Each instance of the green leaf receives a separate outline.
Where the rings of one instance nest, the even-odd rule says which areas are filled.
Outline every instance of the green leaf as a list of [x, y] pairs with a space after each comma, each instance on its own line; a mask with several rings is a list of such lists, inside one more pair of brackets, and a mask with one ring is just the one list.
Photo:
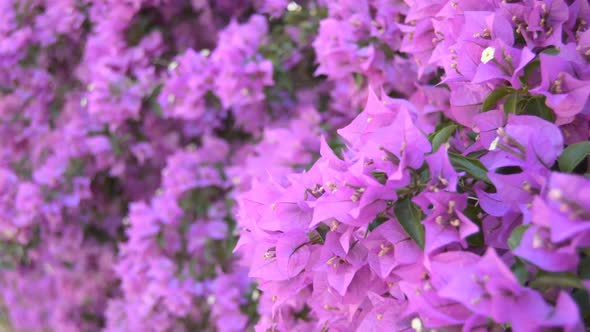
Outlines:
[[575, 274], [568, 272], [550, 272], [542, 271], [537, 274], [535, 279], [531, 282], [530, 286], [533, 288], [557, 287], [585, 289], [581, 281]]
[[511, 269], [514, 274], [521, 285], [524, 285], [527, 280], [528, 276], [528, 271], [525, 264], [519, 259], [517, 257], [515, 262], [511, 267]]
[[191, 218], [201, 217], [206, 215], [212, 198], [220, 197], [223, 193], [222, 189], [215, 187], [209, 187], [205, 188], [198, 188], [190, 190], [183, 195], [180, 199], [179, 204], [181, 208], [182, 208], [186, 215], [193, 217]]
[[545, 100], [545, 96], [539, 96], [541, 97], [536, 96], [536, 97], [531, 98], [527, 101], [524, 104], [523, 110], [522, 114], [532, 115], [537, 116], [546, 120], [550, 122], [555, 122], [555, 114], [552, 109], [546, 106]]
[[150, 100], [150, 109], [157, 117], [162, 118], [163, 118], [164, 115], [162, 106], [161, 106], [157, 100], [153, 99], [154, 100]]
[[485, 167], [479, 160], [471, 158], [455, 153], [449, 152], [449, 156], [451, 163], [456, 170], [465, 172], [474, 178], [481, 181], [492, 184], [487, 175], [488, 170]]
[[587, 290], [575, 289], [572, 293], [572, 297], [577, 304], [584, 319], [587, 320], [590, 316], [590, 298]]
[[397, 201], [394, 207], [394, 212], [397, 219], [400, 224], [404, 229], [421, 248], [424, 248], [425, 238], [425, 232], [424, 227], [421, 223], [423, 216], [422, 210], [409, 199], [411, 198], [408, 198]]
[[372, 231], [379, 226], [389, 220], [388, 218], [381, 216], [377, 216], [368, 226], [368, 230], [371, 231]]
[[342, 140], [338, 138], [334, 138], [327, 142], [332, 150], [336, 156], [338, 156], [341, 160], [342, 158], [342, 153], [346, 146]]
[[476, 140], [477, 142], [478, 137], [478, 133], [473, 132], [470, 132], [466, 133], [466, 135], [471, 141], [473, 144]]
[[467, 208], [462, 213], [468, 218], [475, 224], [478, 226], [479, 230], [477, 233], [471, 235], [466, 239], [470, 246], [479, 247], [484, 247], [485, 243], [484, 235], [482, 231], [482, 220], [477, 216], [482, 212], [480, 208], [472, 204], [471, 205], [472, 201], [469, 201]]
[[507, 114], [516, 114], [517, 112], [517, 104], [519, 97], [518, 93], [511, 93], [506, 99], [504, 103], [504, 112]]
[[377, 171], [373, 171], [371, 173], [372, 175], [380, 184], [384, 185], [387, 181], [388, 177], [386, 173], [385, 172]]
[[575, 169], [577, 165], [581, 163], [590, 153], [590, 142], [586, 141], [573, 144], [569, 146], [563, 151], [558, 160], [559, 168], [563, 172], [570, 173]]
[[41, 49], [41, 45], [37, 44], [35, 44], [27, 48], [26, 55], [19, 61], [19, 65], [26, 68], [35, 66], [37, 63]]
[[578, 275], [583, 279], [590, 279], [590, 257], [583, 257], [578, 266]]
[[513, 250], [518, 247], [520, 243], [524, 233], [530, 226], [531, 225], [520, 225], [513, 230], [508, 240], [508, 246], [509, 246], [511, 250]]
[[324, 224], [320, 224], [316, 229], [317, 233], [321, 236], [323, 242], [325, 242], [326, 237], [328, 232], [330, 231], [330, 227]]
[[77, 176], [82, 176], [84, 173], [86, 165], [84, 160], [80, 159], [75, 159], [73, 158], [69, 160], [68, 167], [67, 167], [65, 172], [64, 173], [64, 177], [70, 179]]
[[514, 90], [508, 87], [499, 87], [491, 92], [482, 103], [482, 112], [486, 112], [492, 109], [498, 102], [500, 100], [507, 95], [513, 91]]
[[360, 87], [364, 86], [365, 82], [364, 76], [360, 74], [356, 73], [353, 73], [353, 76], [356, 86], [360, 88]]
[[477, 159], [478, 159], [489, 152], [490, 151], [486, 150], [482, 149], [483, 150], [479, 150], [468, 153], [467, 156], [468, 158]]
[[[309, 242], [309, 243], [316, 244], [322, 244], [326, 241], [325, 240], [319, 232], [315, 231], [310, 231], [312, 232], [308, 232], [307, 235], [310, 241]], [[295, 249], [297, 250], [299, 247]]]
[[152, 90], [147, 98], [147, 103], [149, 107], [149, 108], [155, 115], [159, 117], [163, 117], [163, 111], [162, 107], [158, 101], [158, 96], [160, 95], [162, 88], [162, 84], [156, 84], [152, 89]]
[[533, 73], [538, 72], [538, 71], [540, 67], [540, 61], [539, 57], [536, 57], [535, 59], [528, 63], [525, 67], [523, 71], [523, 75], [518, 79], [525, 85], [528, 85], [528, 79], [530, 78]]
[[430, 181], [430, 170], [427, 163], [425, 161], [421, 168], [416, 171], [417, 177], [417, 182], [420, 183], [426, 183]]
[[456, 130], [459, 127], [455, 124], [451, 124], [449, 125], [444, 127], [429, 136], [429, 139], [432, 145], [432, 153], [436, 152], [442, 144], [447, 142], [451, 136]]
[[124, 137], [120, 136], [118, 136], [114, 133], [111, 133], [108, 138], [110, 143], [111, 149], [114, 155], [118, 157], [123, 155], [125, 151], [125, 146], [126, 141]]
[[558, 55], [560, 52], [560, 50], [554, 47], [550, 47], [543, 50], [542, 53], [550, 55]]

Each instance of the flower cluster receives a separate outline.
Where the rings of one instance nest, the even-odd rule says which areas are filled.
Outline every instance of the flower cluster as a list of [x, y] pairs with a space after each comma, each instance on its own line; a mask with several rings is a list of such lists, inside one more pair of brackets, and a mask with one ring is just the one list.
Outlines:
[[581, 332], [590, 322], [590, 162], [590, 6], [586, 0], [120, 0], [0, 0], [0, 233], [0, 331], [122, 331], [217, 331], [544, 331], [554, 329]]
[[[109, 330], [116, 331], [154, 330], [162, 331], [201, 327], [211, 324], [224, 331], [238, 331], [245, 328], [249, 318], [240, 312], [241, 296], [248, 292], [248, 280], [240, 270], [233, 270], [230, 264], [231, 249], [225, 242], [231, 235], [231, 230], [226, 222], [227, 214], [223, 195], [228, 186], [215, 164], [224, 162], [230, 149], [223, 142], [209, 137], [201, 148], [179, 151], [168, 157], [166, 166], [162, 171], [161, 186], [149, 202], [134, 202], [130, 204], [128, 220], [123, 221], [129, 225], [127, 242], [120, 246], [120, 258], [115, 268], [121, 279], [123, 298], [109, 304], [108, 314]], [[210, 305], [210, 312], [195, 303]], [[226, 300], [226, 294], [236, 294]], [[188, 319], [192, 325], [186, 326]]]
[[[199, 330], [244, 331], [256, 321], [258, 293], [232, 253], [236, 240], [232, 196], [256, 178], [265, 176], [261, 163], [272, 163], [282, 173], [303, 169], [315, 159], [321, 117], [316, 110], [320, 99], [312, 73], [278, 72], [279, 62], [289, 60], [291, 66], [308, 67], [314, 65], [309, 38], [295, 41], [296, 31], [303, 30], [307, 11], [288, 12], [287, 4], [259, 2], [158, 0], [118, 1], [33, 0], [25, 1], [3, 1], [0, 28], [0, 134], [4, 143], [0, 148], [0, 285], [1, 331], [190, 331]], [[290, 50], [280, 54], [264, 50], [271, 40], [290, 45]], [[274, 78], [291, 83], [304, 76], [309, 86], [274, 86]], [[257, 13], [271, 13], [281, 30], [270, 31], [269, 17]], [[297, 144], [286, 144], [285, 139], [298, 136]], [[281, 153], [270, 154], [265, 150], [279, 148]], [[312, 36], [314, 25], [305, 31]]]
[[[490, 151], [478, 162], [457, 149], [466, 143], [458, 137], [450, 137], [450, 142], [440, 145], [439, 130], [429, 137], [416, 125], [421, 111], [411, 103], [370, 94], [365, 111], [339, 132], [348, 144], [341, 160], [324, 142], [320, 158], [309, 171], [253, 185], [252, 190], [240, 197], [239, 221], [243, 229], [237, 251], [249, 258], [250, 276], [259, 280], [267, 306], [267, 319], [260, 322], [262, 329], [298, 330], [310, 325], [336, 329], [385, 330], [392, 326], [436, 328], [465, 325], [486, 327], [490, 324], [509, 324], [519, 331], [534, 327], [566, 327], [574, 330], [582, 326], [575, 303], [565, 290], [548, 292], [534, 283], [535, 278], [557, 272], [577, 272], [581, 255], [578, 250], [587, 246], [583, 217], [588, 211], [578, 188], [565, 188], [559, 184], [578, 180], [581, 189], [590, 182], [577, 176], [556, 173], [544, 167], [544, 163], [552, 165], [563, 148], [563, 141], [558, 127], [544, 120], [528, 115], [510, 115], [500, 131], [501, 144], [523, 147], [523, 152]], [[503, 174], [487, 171], [499, 160], [528, 170], [512, 174]], [[539, 157], [534, 146], [545, 148], [546, 153]], [[554, 232], [564, 232], [563, 237], [555, 238]], [[554, 224], [568, 221], [568, 226]]]
[[[358, 82], [354, 89], [368, 93], [364, 111], [337, 132], [346, 144], [344, 148], [322, 141], [320, 159], [305, 172], [270, 176], [239, 197], [238, 225], [243, 227], [237, 249], [262, 291], [258, 330], [310, 330], [362, 331], [462, 329], [466, 331], [510, 328], [516, 331], [537, 331], [555, 328], [581, 332], [588, 313], [588, 238], [587, 223], [590, 201], [586, 194], [590, 128], [588, 120], [590, 85], [586, 39], [590, 9], [586, 1], [407, 1], [403, 3], [371, 1], [326, 1], [329, 16], [322, 20], [314, 45], [319, 66], [316, 73], [325, 75], [334, 84], [347, 88], [346, 79]], [[390, 74], [397, 59], [408, 62], [405, 74]], [[354, 94], [348, 91], [347, 104], [354, 107]]]

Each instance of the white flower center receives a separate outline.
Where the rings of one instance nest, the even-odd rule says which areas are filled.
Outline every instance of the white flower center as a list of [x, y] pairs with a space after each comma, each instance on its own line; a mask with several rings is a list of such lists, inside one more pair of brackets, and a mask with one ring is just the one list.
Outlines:
[[492, 142], [489, 147], [489, 150], [492, 151], [496, 150], [497, 147], [500, 139], [499, 135], [498, 137], [495, 138]]
[[417, 317], [411, 320], [411, 326], [414, 331], [421, 332], [423, 329], [423, 324], [419, 317], [418, 319]]
[[302, 7], [297, 3], [294, 1], [292, 1], [288, 3], [287, 9], [288, 11], [293, 12], [298, 11], [296, 12], [301, 11]]
[[481, 62], [484, 64], [486, 64], [490, 61], [494, 59], [495, 52], [495, 48], [491, 47], [486, 47], [488, 48], [484, 49], [481, 55]]
[[208, 49], [202, 49], [200, 52], [200, 54], [204, 57], [208, 57], [211, 53], [212, 52]]

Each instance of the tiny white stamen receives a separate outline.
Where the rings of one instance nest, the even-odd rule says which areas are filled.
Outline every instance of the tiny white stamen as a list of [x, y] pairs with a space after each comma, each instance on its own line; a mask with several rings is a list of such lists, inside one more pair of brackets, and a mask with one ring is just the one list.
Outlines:
[[381, 249], [379, 253], [378, 254], [379, 257], [381, 257], [385, 255], [392, 249], [393, 249], [393, 246], [382, 244], [380, 246]]
[[443, 217], [439, 215], [439, 217], [438, 215], [435, 219], [435, 222], [440, 225], [444, 224], [443, 223]]
[[562, 198], [563, 194], [562, 194], [561, 190], [554, 188], [549, 191], [548, 196], [551, 200], [559, 200]]

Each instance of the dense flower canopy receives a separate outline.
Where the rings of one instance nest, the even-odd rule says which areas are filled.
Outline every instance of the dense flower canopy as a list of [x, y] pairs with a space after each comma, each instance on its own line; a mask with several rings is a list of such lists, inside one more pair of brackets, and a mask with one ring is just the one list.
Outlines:
[[584, 0], [31, 0], [0, 0], [0, 330], [20, 332], [347, 331], [585, 331], [590, 322], [590, 5]]

